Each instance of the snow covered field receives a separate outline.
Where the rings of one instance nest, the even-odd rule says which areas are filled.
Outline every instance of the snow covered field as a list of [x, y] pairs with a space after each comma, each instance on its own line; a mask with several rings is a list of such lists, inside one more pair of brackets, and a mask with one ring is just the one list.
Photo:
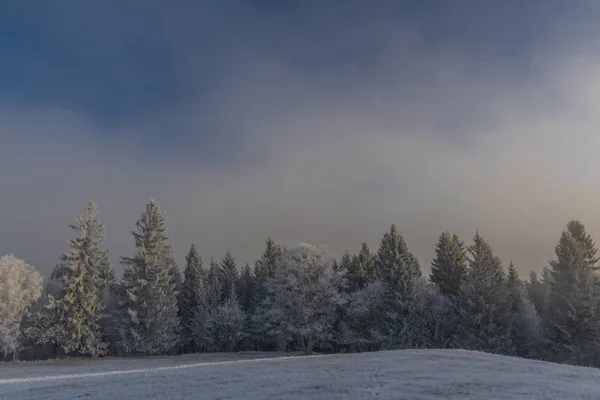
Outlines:
[[80, 398], [103, 399], [373, 399], [561, 399], [600, 399], [600, 370], [588, 368], [566, 366], [472, 352], [447, 350], [408, 350], [373, 353], [302, 357], [290, 357], [280, 354], [265, 353], [207, 354], [172, 357], [157, 357], [85, 361], [57, 361], [33, 363], [0, 364], [0, 399], [73, 399]]

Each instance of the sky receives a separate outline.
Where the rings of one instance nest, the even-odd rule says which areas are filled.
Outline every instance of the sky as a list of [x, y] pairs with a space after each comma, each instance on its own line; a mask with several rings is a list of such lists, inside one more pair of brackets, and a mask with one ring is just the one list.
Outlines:
[[589, 0], [457, 0], [283, 1], [267, 0], [128, 0], [37, 2], [2, 2], [0, 12], [0, 253], [21, 257], [47, 275], [74, 235], [69, 226], [90, 199], [97, 201], [106, 233], [105, 244], [117, 269], [120, 256], [134, 254], [132, 231], [150, 196], [167, 212], [169, 233], [181, 267], [188, 247], [194, 243], [206, 261], [230, 250], [239, 263], [252, 262], [262, 253], [267, 235], [285, 246], [303, 242], [329, 245], [335, 254], [358, 251], [363, 240], [375, 250], [390, 225], [395, 223], [427, 273], [437, 237], [444, 230], [455, 232], [468, 244], [477, 229], [507, 266], [511, 259], [522, 274], [547, 266], [561, 231], [570, 219], [580, 219], [600, 241], [600, 157], [600, 3]]

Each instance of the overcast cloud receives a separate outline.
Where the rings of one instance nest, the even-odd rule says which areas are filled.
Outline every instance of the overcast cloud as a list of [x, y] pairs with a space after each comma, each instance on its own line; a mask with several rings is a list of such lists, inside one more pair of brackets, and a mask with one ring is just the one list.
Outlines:
[[[68, 226], [90, 198], [98, 201], [113, 262], [133, 251], [132, 229], [148, 198], [152, 195], [168, 213], [169, 229], [179, 262], [190, 244], [195, 243], [206, 261], [230, 250], [241, 264], [258, 258], [268, 235], [287, 246], [302, 241], [327, 244], [339, 255], [345, 250], [358, 251], [363, 240], [375, 249], [390, 224], [395, 223], [427, 271], [437, 236], [445, 229], [456, 232], [468, 243], [477, 228], [507, 265], [511, 259], [523, 273], [546, 266], [562, 228], [571, 219], [581, 219], [595, 238], [600, 239], [598, 203], [600, 168], [600, 59], [588, 15], [596, 11], [576, 2], [568, 11], [547, 1], [548, 7], [498, 10], [481, 17], [487, 24], [472, 22], [476, 12], [466, 0], [459, 9], [415, 12], [400, 23], [375, 5], [371, 14], [357, 1], [338, 15], [333, 9], [294, 10], [295, 19], [262, 5], [221, 7], [205, 1], [201, 20], [211, 21], [215, 46], [206, 46], [210, 38], [193, 36], [204, 32], [182, 13], [152, 11], [147, 28], [128, 22], [125, 10], [106, 37], [80, 22], [50, 30], [59, 42], [105, 61], [114, 74], [75, 72], [73, 82], [61, 74], [62, 85], [45, 83], [44, 94], [23, 84], [13, 84], [0, 98], [0, 222], [0, 253], [13, 253], [48, 273], [72, 235]], [[165, 70], [152, 65], [130, 66], [131, 82], [114, 59], [128, 57], [118, 33], [133, 32], [139, 44], [158, 38], [151, 50], [164, 51]], [[61, 67], [32, 51], [31, 81], [39, 88], [43, 81], [34, 71]], [[125, 2], [130, 9], [151, 7], [135, 2]], [[151, 80], [163, 72], [170, 77], [158, 83]]]

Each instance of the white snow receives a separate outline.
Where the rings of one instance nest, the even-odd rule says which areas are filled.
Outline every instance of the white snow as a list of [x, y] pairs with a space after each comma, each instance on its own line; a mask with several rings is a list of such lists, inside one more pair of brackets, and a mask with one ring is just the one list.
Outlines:
[[0, 399], [73, 399], [77, 398], [104, 399], [373, 399], [500, 399], [504, 400], [543, 399], [600, 399], [600, 369], [568, 366], [474, 352], [447, 350], [406, 350], [372, 353], [300, 357], [292, 357], [271, 353], [205, 354], [171, 357], [155, 357], [93, 360], [77, 360], [8, 364], [0, 364]]

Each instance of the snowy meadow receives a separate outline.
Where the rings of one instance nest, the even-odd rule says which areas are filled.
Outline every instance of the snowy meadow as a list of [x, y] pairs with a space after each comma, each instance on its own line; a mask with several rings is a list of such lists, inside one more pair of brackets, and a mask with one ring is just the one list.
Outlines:
[[149, 200], [132, 233], [137, 250], [133, 255], [121, 257], [125, 273], [117, 278], [102, 243], [103, 229], [95, 202], [90, 202], [72, 226], [75, 234], [45, 285], [35, 269], [11, 255], [0, 258], [0, 344], [6, 359], [24, 359], [93, 357], [131, 357], [244, 351], [320, 353], [354, 353], [406, 349], [460, 349], [586, 366], [600, 366], [600, 278], [596, 245], [581, 222], [571, 221], [560, 235], [554, 260], [543, 270], [540, 280], [533, 271], [527, 280], [522, 280], [511, 262], [506, 270], [488, 242], [477, 232], [467, 245], [455, 234], [441, 232], [429, 276], [424, 276], [419, 262], [394, 224], [384, 235], [375, 254], [364, 243], [357, 255], [347, 252], [337, 259], [326, 246], [305, 244], [284, 248], [268, 237], [263, 255], [253, 264], [240, 268], [229, 251], [219, 262], [211, 258], [207, 266], [193, 245], [187, 255], [182, 274], [172, 254], [165, 213], [154, 200]]
[[0, 398], [13, 399], [73, 399], [77, 398], [144, 399], [318, 399], [415, 399], [426, 400], [449, 399], [523, 400], [528, 399], [597, 399], [600, 386], [600, 370], [456, 350], [403, 350], [356, 354], [290, 357], [266, 353], [214, 354], [87, 361], [83, 362], [71, 361], [14, 364], [3, 370], [0, 380]]

